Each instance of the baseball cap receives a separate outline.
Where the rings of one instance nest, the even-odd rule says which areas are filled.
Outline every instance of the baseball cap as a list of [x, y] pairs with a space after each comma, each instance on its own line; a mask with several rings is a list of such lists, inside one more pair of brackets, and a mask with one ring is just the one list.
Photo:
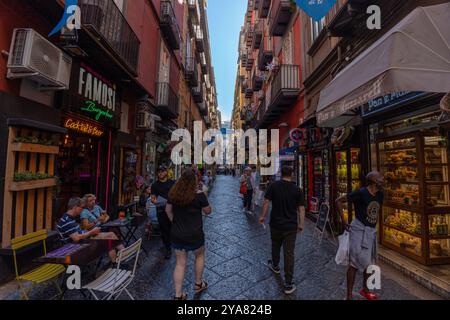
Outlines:
[[163, 165], [159, 166], [157, 171], [159, 172], [163, 171], [167, 171], [167, 167]]

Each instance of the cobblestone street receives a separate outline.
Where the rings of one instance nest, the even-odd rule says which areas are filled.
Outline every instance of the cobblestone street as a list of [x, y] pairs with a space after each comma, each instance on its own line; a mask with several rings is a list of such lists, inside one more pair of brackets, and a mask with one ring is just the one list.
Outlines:
[[[345, 296], [345, 268], [335, 265], [334, 258], [337, 247], [325, 239], [319, 249], [311, 245], [313, 224], [308, 219], [306, 230], [297, 240], [295, 273], [294, 278], [298, 288], [295, 294], [287, 296], [282, 292], [283, 284], [283, 276], [275, 276], [265, 265], [270, 256], [270, 243], [269, 230], [265, 231], [258, 223], [257, 216], [247, 216], [242, 211], [242, 202], [238, 194], [238, 179], [227, 176], [218, 176], [210, 198], [213, 209], [212, 218], [205, 218], [205, 229], [207, 245], [205, 279], [211, 287], [198, 299], [244, 300], [263, 299], [342, 300]], [[145, 246], [149, 251], [149, 256], [142, 255], [137, 277], [132, 284], [130, 290], [136, 299], [155, 299], [160, 300], [171, 299], [173, 295], [173, 285], [172, 274], [175, 262], [175, 257], [168, 261], [163, 259], [163, 253], [160, 249], [161, 245], [159, 237], [146, 242]], [[384, 300], [425, 299], [438, 299], [440, 298], [390, 267], [380, 262], [382, 273], [382, 289], [379, 296]], [[194, 283], [193, 256], [190, 256], [186, 278], [186, 291], [189, 295], [189, 299], [193, 299]], [[55, 294], [51, 287], [40, 290], [36, 290], [32, 296], [35, 299], [45, 299]], [[77, 290], [66, 294], [66, 299], [83, 299]], [[362, 281], [358, 277], [357, 284]]]

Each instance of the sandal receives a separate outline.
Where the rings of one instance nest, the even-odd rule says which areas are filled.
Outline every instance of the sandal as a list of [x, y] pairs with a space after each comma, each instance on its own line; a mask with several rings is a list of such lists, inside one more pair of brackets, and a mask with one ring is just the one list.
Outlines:
[[195, 293], [198, 294], [202, 292], [208, 288], [208, 283], [204, 281], [203, 280], [201, 284], [195, 284]]
[[176, 297], [175, 295], [174, 300], [187, 300], [187, 294], [185, 293], [183, 293], [181, 297]]

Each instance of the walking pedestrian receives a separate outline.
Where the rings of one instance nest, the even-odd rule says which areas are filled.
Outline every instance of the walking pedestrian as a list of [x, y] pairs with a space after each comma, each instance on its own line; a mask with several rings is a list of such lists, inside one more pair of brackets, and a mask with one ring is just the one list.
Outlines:
[[272, 208], [270, 218], [270, 228], [272, 244], [272, 260], [267, 261], [269, 267], [275, 274], [280, 274], [280, 253], [281, 247], [283, 247], [285, 280], [284, 290], [285, 294], [292, 294], [296, 289], [293, 279], [295, 258], [294, 253], [297, 234], [303, 231], [304, 227], [305, 213], [305, 206], [304, 195], [301, 189], [296, 186], [292, 180], [292, 175], [293, 171], [291, 167], [283, 166], [281, 170], [283, 180], [277, 181], [270, 185], [266, 193], [262, 211], [259, 221], [264, 226], [266, 214], [267, 215], [270, 203], [272, 203]]
[[205, 263], [205, 238], [203, 228], [202, 214], [210, 215], [212, 210], [205, 194], [197, 189], [198, 179], [195, 173], [191, 170], [186, 170], [170, 191], [168, 203], [166, 207], [166, 211], [168, 218], [172, 221], [171, 242], [176, 255], [176, 264], [173, 275], [175, 290], [175, 300], [187, 300], [187, 294], [182, 292], [183, 285], [186, 268], [188, 252], [194, 252], [195, 258], [195, 290], [196, 294], [200, 293], [208, 288], [208, 284], [203, 280], [203, 274]]
[[[378, 299], [377, 295], [369, 291], [367, 284], [368, 279], [367, 268], [375, 263], [377, 256], [377, 234], [376, 227], [384, 198], [383, 189], [384, 178], [379, 172], [374, 171], [368, 174], [366, 178], [368, 185], [336, 200], [337, 207], [340, 213], [341, 220], [346, 230], [350, 233], [349, 238], [350, 248], [349, 255], [350, 263], [347, 272], [347, 300], [353, 300], [353, 288], [357, 271], [363, 272], [363, 287], [358, 293], [368, 300], [374, 300]], [[349, 203], [353, 203], [355, 209], [356, 217], [349, 226], [346, 220], [345, 222], [343, 210]]]
[[151, 187], [152, 198], [154, 203], [157, 207], [157, 211], [158, 223], [160, 228], [161, 236], [165, 249], [165, 259], [170, 259], [172, 253], [171, 248], [170, 238], [171, 222], [168, 218], [165, 212], [165, 208], [166, 204], [169, 194], [170, 189], [171, 189], [175, 182], [168, 178], [168, 169], [164, 166], [159, 166], [157, 174], [157, 180]]
[[256, 167], [253, 167], [251, 175], [253, 183], [252, 207], [254, 211], [258, 205], [261, 205], [257, 202], [259, 201], [260, 190], [259, 185], [260, 187], [261, 178], [260, 173], [258, 167], [254, 166]]
[[252, 171], [251, 167], [247, 167], [248, 168], [245, 168], [244, 173], [241, 177], [240, 180], [241, 188], [241, 192], [243, 195], [243, 211], [249, 214], [252, 214], [252, 203], [254, 187], [254, 182], [251, 175]]

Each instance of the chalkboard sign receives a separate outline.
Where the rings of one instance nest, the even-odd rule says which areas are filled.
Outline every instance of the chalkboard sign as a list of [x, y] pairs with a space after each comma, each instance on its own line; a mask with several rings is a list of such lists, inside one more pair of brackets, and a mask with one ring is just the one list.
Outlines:
[[326, 203], [322, 203], [320, 207], [318, 218], [316, 225], [316, 228], [320, 230], [322, 232], [324, 232], [325, 227], [328, 220], [329, 210], [330, 209], [328, 204]]

